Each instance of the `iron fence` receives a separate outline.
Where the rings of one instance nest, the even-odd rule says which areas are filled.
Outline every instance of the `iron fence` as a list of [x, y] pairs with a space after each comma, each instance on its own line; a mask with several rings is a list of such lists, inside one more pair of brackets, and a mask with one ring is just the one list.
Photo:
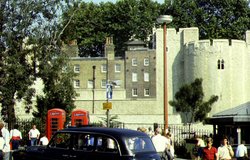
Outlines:
[[[197, 135], [201, 137], [206, 136], [204, 135], [208, 136], [211, 132], [210, 130], [202, 129], [197, 129], [193, 126], [195, 125], [169, 125], [169, 131], [172, 135], [172, 137], [174, 144], [178, 146], [182, 146], [185, 145], [185, 139], [189, 139]], [[38, 130], [42, 133], [45, 133], [46, 129], [45, 131], [46, 122], [43, 122], [39, 120], [18, 120], [17, 123], [19, 126], [19, 130], [21, 131], [23, 139], [22, 144], [24, 145], [28, 145], [29, 141], [28, 134], [29, 131], [32, 127], [34, 123], [36, 125]], [[143, 127], [147, 129], [151, 128], [153, 131], [156, 126], [161, 128], [165, 125], [161, 124], [151, 124], [147, 123], [143, 124], [135, 123], [123, 123], [119, 122], [119, 123], [112, 124], [111, 126], [117, 128], [124, 128], [135, 129], [135, 130], [139, 127]], [[94, 126], [98, 126], [99, 125], [93, 124]]]

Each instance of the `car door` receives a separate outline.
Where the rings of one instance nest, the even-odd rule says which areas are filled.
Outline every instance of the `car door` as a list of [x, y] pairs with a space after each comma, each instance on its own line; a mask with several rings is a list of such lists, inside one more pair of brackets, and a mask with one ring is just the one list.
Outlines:
[[49, 160], [68, 160], [70, 157], [70, 151], [72, 147], [72, 135], [71, 133], [67, 133], [59, 132], [53, 137], [44, 153], [45, 158]]
[[68, 160], [83, 160], [88, 159], [87, 155], [95, 150], [94, 149], [94, 137], [93, 137], [88, 133], [77, 132], [73, 134], [72, 135], [72, 148], [69, 155]]
[[95, 135], [95, 150], [92, 154], [91, 156], [95, 159], [110, 160], [120, 160], [120, 153], [118, 148], [119, 146], [115, 139], [107, 135], [102, 135], [98, 134], [100, 135]]

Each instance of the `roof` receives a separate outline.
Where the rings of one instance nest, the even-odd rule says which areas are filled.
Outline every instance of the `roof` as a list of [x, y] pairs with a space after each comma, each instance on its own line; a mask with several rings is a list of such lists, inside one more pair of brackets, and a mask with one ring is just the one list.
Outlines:
[[140, 45], [144, 46], [145, 44], [146, 43], [140, 40], [136, 39], [134, 40], [132, 40], [125, 43], [128, 45], [139, 45], [142, 46]]
[[209, 123], [216, 124], [227, 124], [244, 123], [249, 123], [250, 121], [250, 102], [248, 102], [243, 104], [242, 104], [238, 106], [221, 112], [215, 114], [209, 119]]
[[217, 117], [225, 115], [230, 116], [248, 116], [246, 115], [250, 116], [250, 102], [246, 102], [248, 103], [245, 103], [231, 109], [226, 110], [213, 115], [213, 117]]
[[71, 127], [73, 128], [68, 128], [61, 130], [62, 132], [65, 131], [71, 131], [82, 132], [80, 131], [84, 132], [95, 133], [105, 134], [115, 137], [115, 138], [120, 137], [128, 137], [143, 136], [147, 136], [147, 134], [133, 130], [128, 129], [116, 128], [97, 127]]

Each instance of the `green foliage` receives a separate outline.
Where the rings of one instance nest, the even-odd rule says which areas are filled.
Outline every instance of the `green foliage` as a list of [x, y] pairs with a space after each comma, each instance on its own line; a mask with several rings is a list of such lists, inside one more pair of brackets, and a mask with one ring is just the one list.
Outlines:
[[112, 35], [115, 45], [116, 56], [123, 56], [126, 48], [126, 42], [133, 38], [137, 38], [148, 42], [148, 37], [152, 34], [152, 30], [159, 15], [168, 14], [173, 16], [173, 22], [169, 24], [169, 27], [173, 27], [177, 29], [188, 27], [198, 27], [200, 32], [200, 39], [216, 39], [220, 38], [233, 39], [244, 39], [245, 31], [250, 28], [250, 9], [249, 1], [243, 0], [231, 1], [233, 0], [226, 0], [222, 1], [218, 0], [213, 0], [209, 1], [205, 0], [165, 0], [165, 4], [160, 4], [152, 0], [122, 0], [115, 3], [108, 2], [99, 4], [82, 2], [74, 2], [67, 11], [63, 13], [63, 24], [66, 25], [71, 17], [73, 19], [63, 34], [62, 38], [66, 43], [76, 39], [79, 46], [80, 56], [85, 57], [91, 56], [94, 57], [104, 55], [104, 50], [105, 38]]
[[195, 81], [190, 84], [187, 84], [183, 85], [175, 95], [175, 100], [169, 102], [170, 105], [175, 107], [177, 112], [181, 112], [186, 114], [187, 118], [188, 117], [190, 116], [189, 123], [195, 122], [198, 121], [202, 121], [206, 118], [207, 114], [211, 111], [211, 107], [213, 103], [214, 103], [218, 100], [218, 96], [212, 95], [209, 100], [205, 102], [203, 101], [204, 95], [202, 85], [202, 79], [195, 79]]
[[[16, 120], [14, 106], [17, 100], [24, 100], [25, 102], [27, 112], [32, 108], [32, 99], [36, 93], [34, 88], [31, 88], [35, 80], [42, 78], [45, 85], [45, 96], [51, 96], [50, 92], [52, 92], [61, 98], [57, 101], [64, 101], [59, 103], [67, 104], [67, 106], [73, 107], [71, 98], [69, 97], [74, 96], [69, 85], [72, 81], [63, 79], [61, 75], [60, 76], [62, 65], [64, 67], [66, 58], [61, 51], [60, 46], [61, 46], [60, 37], [64, 29], [65, 28], [58, 23], [59, 18], [57, 17], [59, 10], [61, 10], [67, 5], [60, 0], [51, 1], [43, 0], [36, 1], [12, 0], [2, 0], [0, 3], [1, 10], [0, 11], [0, 73], [1, 73], [0, 80], [0, 91], [2, 94], [1, 102], [2, 106], [2, 115], [5, 121], [9, 123], [9, 129]], [[70, 94], [61, 96], [68, 90]], [[56, 89], [56, 91], [52, 91], [52, 89]], [[59, 92], [63, 90], [63, 93]], [[45, 104], [48, 102], [42, 102]]]
[[[73, 85], [72, 77], [74, 77], [75, 76], [72, 70], [68, 70], [67, 72], [62, 73], [58, 71], [58, 76], [54, 74], [56, 73], [51, 73], [49, 72], [54, 70], [50, 70], [42, 78], [45, 84], [44, 91], [45, 95], [41, 95], [37, 96], [37, 106], [36, 104], [37, 111], [34, 111], [33, 114], [34, 117], [41, 119], [45, 121], [46, 119], [47, 111], [53, 108], [60, 108], [66, 111], [67, 120], [68, 119], [71, 112], [75, 107], [74, 103], [74, 99], [76, 95], [72, 83]], [[72, 68], [74, 68], [69, 66], [68, 69]]]
[[216, 0], [212, 0], [208, 1], [206, 0], [179, 0], [177, 1], [173, 1], [173, 4], [165, 10], [165, 14], [171, 14], [173, 17], [173, 21], [171, 25], [178, 29], [178, 28], [193, 27], [198, 27], [200, 32], [200, 39], [217, 39], [221, 38], [232, 39], [244, 39], [245, 31], [250, 28], [250, 2], [245, 0], [222, 0], [224, 1]]
[[[116, 120], [119, 119], [118, 115], [114, 115], [110, 117], [109, 120], [109, 127], [112, 128], [117, 128], [121, 127], [121, 125], [122, 123]], [[108, 120], [107, 117], [100, 117], [102, 121], [100, 121], [98, 122], [102, 125], [100, 126], [103, 126], [107, 125]]]
[[82, 3], [74, 3], [68, 11], [63, 14], [63, 25], [67, 23], [71, 15], [74, 13], [74, 16], [69, 26], [65, 31], [62, 38], [65, 42], [69, 42], [72, 40], [77, 39], [80, 55], [85, 57], [92, 56], [104, 56], [104, 48], [105, 40], [107, 36], [113, 36], [114, 41], [116, 48], [115, 48], [117, 56], [123, 56], [125, 49], [125, 44], [131, 37], [138, 38], [146, 41], [148, 36], [151, 34], [152, 28], [156, 19], [160, 14], [160, 9], [159, 11], [160, 4], [151, 0], [125, 0], [123, 1], [118, 1], [114, 4], [110, 2], [97, 4], [81, 2]]

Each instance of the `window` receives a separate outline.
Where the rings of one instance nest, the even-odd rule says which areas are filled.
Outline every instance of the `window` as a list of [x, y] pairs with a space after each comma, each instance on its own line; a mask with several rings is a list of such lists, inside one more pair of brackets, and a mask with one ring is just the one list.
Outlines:
[[150, 89], [144, 89], [144, 96], [149, 96], [150, 95], [149, 90]]
[[111, 138], [104, 136], [99, 136], [98, 135], [97, 140], [96, 152], [107, 152], [114, 153], [118, 153], [118, 148], [116, 142]]
[[101, 84], [101, 88], [106, 88], [106, 79], [102, 79]]
[[70, 140], [71, 134], [67, 133], [58, 133], [58, 135], [57, 133], [55, 137], [53, 137], [53, 139], [51, 141], [50, 147], [57, 148], [65, 148], [63, 149], [69, 148], [70, 144]]
[[218, 60], [217, 64], [217, 68], [220, 69], [220, 60]]
[[220, 58], [217, 62], [217, 67], [218, 69], [222, 69], [223, 71], [224, 67], [224, 60], [222, 59], [221, 61]]
[[88, 84], [86, 85], [88, 85], [87, 88], [93, 88], [93, 80], [88, 80]]
[[107, 65], [106, 64], [102, 64], [101, 67], [101, 72], [107, 72]]
[[94, 149], [95, 140], [94, 136], [90, 134], [81, 133], [79, 134], [75, 134], [73, 144], [74, 149], [77, 150], [81, 150], [89, 152], [93, 151]]
[[137, 73], [132, 73], [132, 82], [137, 82]]
[[149, 73], [145, 72], [144, 73], [144, 80], [145, 82], [149, 82]]
[[137, 89], [138, 88], [133, 88], [132, 91], [132, 96], [138, 96]]
[[137, 60], [138, 59], [134, 58], [132, 60], [132, 66], [137, 66]]
[[81, 65], [78, 64], [74, 65], [74, 71], [75, 73], [79, 73], [80, 71], [80, 66]]
[[125, 143], [127, 144], [128, 148], [131, 152], [135, 154], [135, 153], [144, 152], [151, 152], [155, 150], [153, 145], [152, 144], [150, 137], [130, 137], [125, 139]]
[[116, 88], [120, 88], [121, 86], [122, 81], [118, 79], [113, 81], [115, 83], [114, 86]]
[[115, 64], [115, 72], [121, 72], [121, 64]]
[[144, 66], [149, 66], [149, 58], [145, 58], [144, 61]]
[[222, 58], [221, 65], [221, 69], [224, 69], [224, 60]]
[[74, 88], [79, 88], [80, 86], [80, 80], [74, 80]]

